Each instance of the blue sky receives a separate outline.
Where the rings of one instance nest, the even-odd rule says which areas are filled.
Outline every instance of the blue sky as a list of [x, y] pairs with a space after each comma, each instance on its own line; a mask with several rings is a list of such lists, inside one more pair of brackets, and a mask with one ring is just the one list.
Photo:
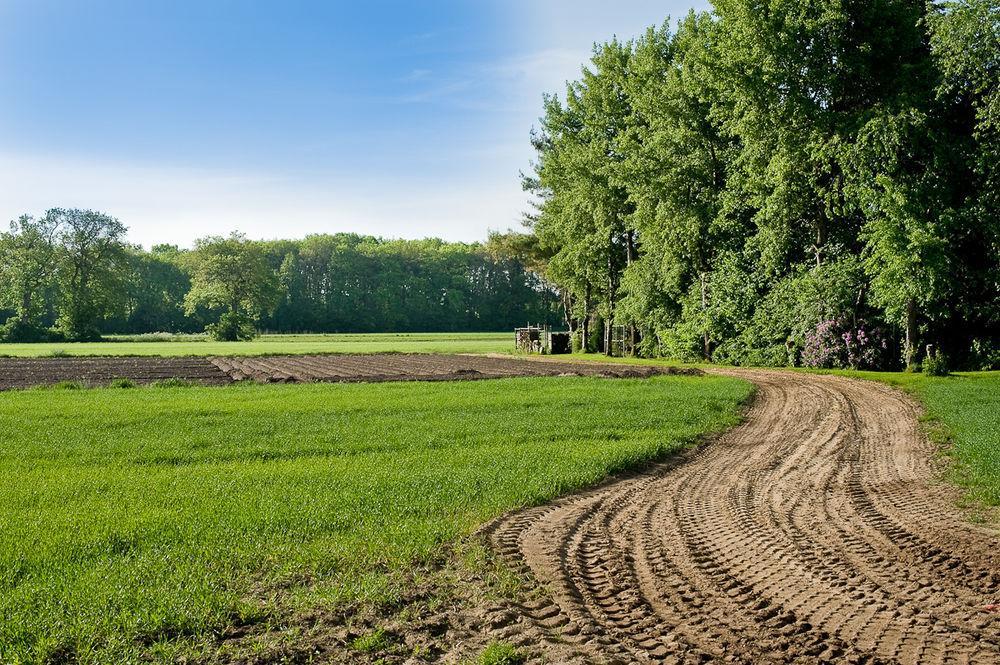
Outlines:
[[256, 238], [301, 237], [309, 233], [349, 231], [394, 237], [436, 236], [456, 240], [482, 240], [490, 229], [516, 228], [527, 201], [517, 178], [533, 156], [527, 137], [539, 114], [543, 92], [560, 92], [566, 79], [575, 78], [594, 41], [636, 35], [647, 26], [708, 3], [641, 0], [544, 0], [338, 1], [0, 0], [0, 214], [6, 219], [56, 206], [95, 208], [114, 214], [130, 227], [130, 239], [147, 246], [164, 241], [188, 246], [194, 238], [239, 229]]

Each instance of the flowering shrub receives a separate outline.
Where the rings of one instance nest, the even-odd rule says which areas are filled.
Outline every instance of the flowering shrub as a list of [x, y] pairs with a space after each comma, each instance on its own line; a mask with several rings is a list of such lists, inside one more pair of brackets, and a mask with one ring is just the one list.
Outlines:
[[812, 330], [806, 333], [802, 361], [805, 366], [816, 368], [842, 368], [865, 369], [878, 367], [887, 346], [886, 342], [877, 331], [865, 329], [865, 323], [859, 321], [855, 327], [848, 322], [840, 319], [828, 319], [819, 322]]
[[813, 330], [806, 333], [805, 338], [805, 344], [802, 355], [803, 364], [807, 367], [822, 368], [830, 368], [842, 366], [839, 364], [841, 353], [840, 344], [841, 340], [838, 331], [838, 321], [830, 319], [819, 322]]

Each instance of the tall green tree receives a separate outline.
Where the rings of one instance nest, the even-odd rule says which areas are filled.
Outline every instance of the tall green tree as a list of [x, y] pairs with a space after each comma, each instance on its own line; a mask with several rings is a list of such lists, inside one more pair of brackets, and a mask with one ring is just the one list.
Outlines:
[[227, 238], [209, 237], [198, 240], [188, 260], [191, 273], [191, 289], [185, 298], [187, 313], [193, 313], [201, 305], [222, 311], [219, 322], [210, 326], [209, 331], [217, 340], [232, 341], [251, 338], [256, 334], [254, 325], [259, 319], [273, 311], [281, 296], [279, 279], [274, 269], [269, 264], [261, 244], [248, 240], [244, 234], [234, 233]]
[[[951, 353], [961, 353], [961, 347], [970, 344], [981, 346], [1000, 326], [1000, 272], [997, 268], [997, 258], [1000, 254], [1000, 2], [996, 0], [959, 0], [936, 3], [929, 7], [928, 19], [933, 57], [941, 76], [936, 98], [936, 114], [947, 131], [939, 141], [950, 148], [950, 163], [943, 167], [953, 183], [957, 235], [951, 240], [958, 246], [952, 307], [964, 324], [958, 329], [966, 334], [958, 345], [952, 344]], [[956, 336], [945, 317], [931, 331], [939, 342], [954, 341]]]
[[924, 42], [919, 26], [924, 10], [924, 0], [716, 0], [715, 5], [720, 24], [718, 56], [727, 81], [725, 92], [729, 100], [728, 130], [739, 137], [743, 147], [734, 165], [734, 201], [749, 202], [754, 210], [755, 248], [765, 271], [780, 276], [788, 266], [809, 257], [819, 266], [838, 246], [852, 250], [862, 219], [845, 205], [844, 150], [872, 107], [890, 103], [913, 90], [913, 70], [925, 61]]
[[124, 286], [130, 278], [125, 240], [127, 228], [116, 218], [95, 211], [75, 209], [55, 209], [46, 214], [59, 229], [59, 261], [58, 276], [60, 291], [57, 326], [66, 337], [73, 340], [91, 340], [100, 338], [99, 324], [124, 306]]
[[[590, 67], [584, 68], [581, 80], [568, 85], [564, 103], [554, 96], [546, 97], [541, 129], [532, 139], [538, 155], [533, 174], [525, 179], [525, 187], [539, 197], [538, 214], [529, 220], [544, 249], [553, 251], [548, 270], [575, 294], [584, 345], [591, 345], [589, 323], [594, 313], [609, 323], [614, 319], [620, 288], [620, 279], [623, 268], [637, 258], [635, 233], [629, 222], [633, 209], [625, 189], [617, 177], [621, 161], [626, 157], [622, 148], [631, 114], [625, 87], [632, 49], [631, 45], [614, 40], [595, 47]], [[607, 332], [602, 346], [609, 348]]]
[[4, 327], [2, 335], [7, 341], [33, 341], [45, 337], [40, 318], [44, 305], [45, 289], [56, 273], [56, 235], [59, 229], [59, 221], [55, 215], [49, 214], [39, 219], [24, 215], [11, 223], [9, 231], [0, 235], [0, 307], [9, 308], [14, 312], [13, 318]]
[[711, 359], [712, 327], [708, 322], [711, 298], [711, 274], [718, 255], [730, 248], [730, 221], [721, 216], [729, 169], [739, 142], [724, 134], [720, 123], [725, 111], [718, 91], [713, 46], [718, 28], [708, 13], [691, 13], [678, 23], [676, 34], [671, 35], [667, 26], [650, 30], [636, 44], [627, 89], [635, 116], [627, 158], [622, 162], [621, 181], [635, 207], [633, 223], [639, 234], [642, 257], [625, 276], [632, 317], [649, 322], [645, 331], [650, 336], [676, 317], [678, 306], [691, 293], [696, 304], [695, 329], [700, 335], [702, 357]]

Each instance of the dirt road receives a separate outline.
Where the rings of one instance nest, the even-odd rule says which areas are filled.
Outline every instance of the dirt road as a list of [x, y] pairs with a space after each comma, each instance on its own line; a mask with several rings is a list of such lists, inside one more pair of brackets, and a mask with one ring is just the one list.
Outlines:
[[470, 652], [491, 640], [506, 640], [549, 662], [799, 662], [1000, 663], [1000, 565], [998, 532], [970, 524], [957, 507], [955, 491], [936, 480], [934, 449], [921, 432], [916, 407], [907, 397], [885, 386], [840, 378], [780, 372], [733, 371], [757, 384], [757, 396], [745, 423], [687, 459], [565, 500], [505, 517], [488, 527], [487, 537], [505, 560], [548, 590], [540, 599], [493, 607], [475, 622], [482, 630], [455, 652]]

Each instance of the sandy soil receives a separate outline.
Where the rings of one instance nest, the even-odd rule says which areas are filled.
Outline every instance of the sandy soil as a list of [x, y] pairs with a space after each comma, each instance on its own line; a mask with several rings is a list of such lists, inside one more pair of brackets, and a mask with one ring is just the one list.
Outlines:
[[758, 394], [744, 424], [687, 458], [549, 505], [511, 514], [487, 526], [482, 535], [504, 561], [547, 591], [533, 600], [505, 601], [458, 619], [447, 661], [457, 662], [479, 652], [489, 641], [502, 640], [522, 647], [534, 662], [580, 663], [687, 662], [792, 663], [1000, 663], [1000, 532], [969, 523], [957, 506], [956, 490], [936, 481], [935, 451], [919, 427], [917, 408], [909, 398], [885, 386], [836, 377], [761, 371], [726, 371], [755, 382]]

